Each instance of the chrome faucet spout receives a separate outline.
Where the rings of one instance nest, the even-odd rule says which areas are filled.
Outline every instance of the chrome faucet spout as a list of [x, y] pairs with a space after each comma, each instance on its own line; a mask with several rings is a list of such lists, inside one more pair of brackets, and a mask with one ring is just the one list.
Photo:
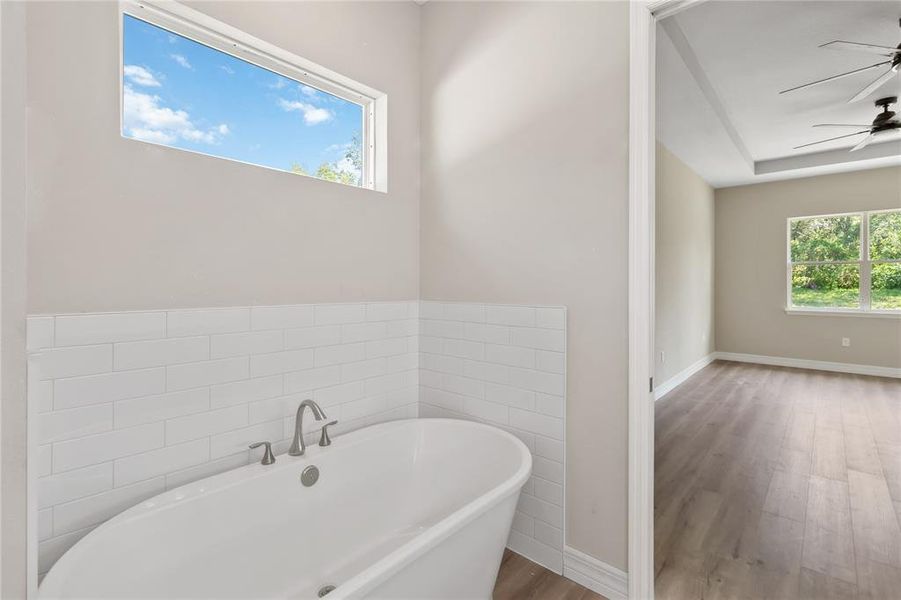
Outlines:
[[317, 421], [325, 419], [325, 413], [318, 404], [313, 401], [308, 399], [301, 402], [296, 412], [294, 437], [288, 452], [290, 456], [300, 456], [304, 454], [306, 445], [303, 436], [303, 419], [305, 410], [309, 408]]

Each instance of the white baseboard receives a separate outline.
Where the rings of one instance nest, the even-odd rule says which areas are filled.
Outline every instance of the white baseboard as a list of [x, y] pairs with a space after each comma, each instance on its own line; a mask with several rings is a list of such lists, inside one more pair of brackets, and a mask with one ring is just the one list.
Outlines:
[[707, 355], [681, 371], [661, 384], [655, 387], [654, 393], [655, 401], [662, 399], [669, 392], [715, 360], [717, 353], [714, 352]]
[[565, 546], [563, 554], [563, 576], [611, 600], [626, 600], [628, 595], [628, 578], [627, 573], [590, 556], [569, 546]]
[[781, 357], [737, 353], [723, 352], [715, 352], [715, 359], [731, 361], [742, 362], [816, 370], [895, 378], [901, 378], [901, 368], [897, 368], [858, 364], [821, 361]]

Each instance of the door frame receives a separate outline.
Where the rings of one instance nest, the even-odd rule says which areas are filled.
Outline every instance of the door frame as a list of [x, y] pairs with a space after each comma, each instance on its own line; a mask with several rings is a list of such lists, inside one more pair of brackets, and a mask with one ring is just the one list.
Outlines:
[[629, 338], [628, 375], [628, 551], [629, 597], [636, 600], [654, 599], [654, 375], [655, 263], [655, 192], [656, 22], [706, 0], [632, 0], [630, 4], [629, 153], [629, 199], [628, 334]]

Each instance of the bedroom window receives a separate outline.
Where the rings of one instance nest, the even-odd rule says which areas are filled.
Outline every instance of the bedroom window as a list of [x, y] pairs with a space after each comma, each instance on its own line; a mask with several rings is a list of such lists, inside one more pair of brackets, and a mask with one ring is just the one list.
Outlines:
[[148, 3], [122, 3], [121, 134], [127, 138], [345, 184], [374, 189], [384, 189], [384, 180], [377, 186], [377, 161], [376, 130], [377, 104], [385, 103], [384, 95], [321, 68], [190, 9], [171, 3], [164, 9]]
[[793, 218], [788, 219], [788, 309], [876, 313], [901, 311], [901, 209]]
[[901, 210], [872, 212], [868, 214], [868, 236], [870, 279], [870, 305], [873, 310], [901, 310]]

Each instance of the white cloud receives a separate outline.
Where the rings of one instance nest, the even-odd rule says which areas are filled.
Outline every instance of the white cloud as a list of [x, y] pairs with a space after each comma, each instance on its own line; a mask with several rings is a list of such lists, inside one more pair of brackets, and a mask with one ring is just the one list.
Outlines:
[[282, 109], [289, 112], [296, 111], [302, 113], [305, 124], [310, 126], [329, 121], [334, 117], [334, 113], [328, 109], [317, 107], [311, 104], [298, 101], [290, 101], [279, 98], [279, 104]]
[[227, 74], [230, 75], [234, 75], [235, 71], [233, 69], [226, 65], [220, 65], [219, 68]]
[[131, 137], [147, 141], [171, 144], [179, 138], [191, 142], [210, 144], [219, 143], [223, 136], [230, 134], [230, 129], [226, 123], [204, 130], [200, 129], [195, 125], [186, 111], [174, 109], [164, 106], [159, 96], [138, 92], [126, 84], [124, 92], [124, 128]]
[[214, 144], [218, 142], [217, 130], [213, 129], [208, 131], [203, 131], [196, 129], [187, 129], [179, 132], [182, 138], [188, 141], [199, 143]]
[[170, 57], [177, 63], [181, 66], [187, 69], [194, 69], [190, 63], [183, 55], [177, 54], [171, 54]]
[[299, 87], [302, 94], [310, 98], [318, 97], [318, 90], [304, 84], [299, 84]]
[[284, 88], [287, 84], [285, 79], [281, 78], [277, 78], [273, 83], [268, 86], [269, 88], [279, 90]]
[[180, 130], [193, 128], [188, 113], [182, 110], [175, 110], [160, 105], [160, 98], [155, 95], [151, 95], [134, 91], [130, 86], [125, 86], [124, 101], [124, 121], [127, 126], [157, 130]]
[[130, 130], [131, 136], [140, 140], [165, 144], [170, 144], [176, 140], [176, 136], [164, 131], [146, 129], [142, 128], [134, 128]]
[[329, 145], [323, 152], [323, 153], [327, 154], [333, 152], [341, 151], [345, 151], [351, 148], [355, 144], [352, 142], [339, 143]]
[[360, 176], [360, 172], [349, 158], [344, 157], [339, 160], [335, 163], [336, 170], [340, 172], [344, 172], [352, 174], [356, 176]]
[[124, 65], [124, 75], [129, 81], [137, 85], [148, 87], [159, 87], [162, 85], [151, 72], [142, 66], [134, 65]]

